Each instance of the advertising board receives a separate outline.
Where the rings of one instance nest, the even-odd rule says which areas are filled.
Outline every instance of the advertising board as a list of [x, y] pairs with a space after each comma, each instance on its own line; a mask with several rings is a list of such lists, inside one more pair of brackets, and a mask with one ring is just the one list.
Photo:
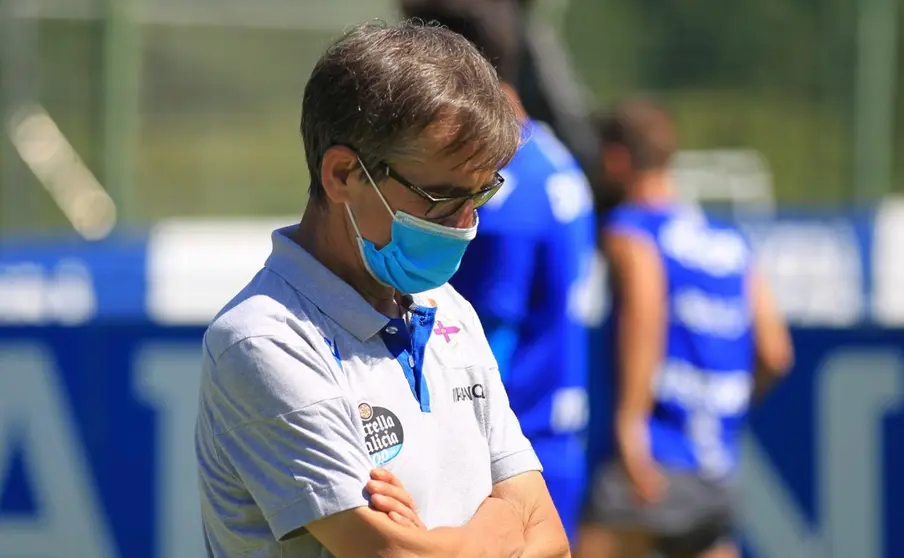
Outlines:
[[[0, 327], [0, 556], [14, 558], [194, 558], [203, 555], [192, 443], [200, 357], [201, 328], [110, 322], [78, 326]], [[755, 409], [744, 442], [744, 537], [749, 558], [892, 558], [904, 554], [904, 498], [904, 479], [894, 473], [904, 469], [904, 434], [904, 331], [867, 328], [796, 329], [793, 334], [798, 356], [794, 372], [764, 404]], [[605, 406], [607, 397], [598, 394], [593, 403]]]

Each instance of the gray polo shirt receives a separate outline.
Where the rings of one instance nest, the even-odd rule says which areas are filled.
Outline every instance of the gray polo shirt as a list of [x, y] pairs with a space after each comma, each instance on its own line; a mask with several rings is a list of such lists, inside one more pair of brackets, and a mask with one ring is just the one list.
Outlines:
[[[273, 232], [273, 251], [262, 270], [217, 316], [204, 335], [204, 356], [196, 440], [203, 520], [209, 557], [306, 558], [329, 556], [318, 542], [299, 528], [319, 518], [368, 504], [364, 487], [375, 464], [389, 469], [404, 482], [428, 528], [466, 524], [495, 483], [541, 466], [510, 407], [491, 351], [473, 308], [448, 285], [413, 297], [412, 329], [375, 311], [352, 289], [287, 237], [291, 227]], [[414, 344], [405, 341], [411, 330]]]

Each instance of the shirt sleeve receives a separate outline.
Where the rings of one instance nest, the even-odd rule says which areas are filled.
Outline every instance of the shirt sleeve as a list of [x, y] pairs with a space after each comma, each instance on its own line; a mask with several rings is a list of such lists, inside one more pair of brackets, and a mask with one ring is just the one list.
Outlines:
[[217, 449], [262, 511], [274, 535], [279, 539], [311, 522], [342, 511], [369, 504], [363, 491], [372, 465], [363, 443], [364, 437], [354, 409], [321, 357], [301, 340], [295, 345], [268, 336], [244, 339], [230, 347], [216, 360], [209, 384], [201, 390], [208, 411], [224, 429], [217, 433]]

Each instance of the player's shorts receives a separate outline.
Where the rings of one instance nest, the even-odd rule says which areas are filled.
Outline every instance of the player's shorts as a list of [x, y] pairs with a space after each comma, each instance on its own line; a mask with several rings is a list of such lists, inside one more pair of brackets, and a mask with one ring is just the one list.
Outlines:
[[732, 540], [736, 526], [735, 497], [733, 485], [704, 478], [689, 472], [666, 471], [669, 486], [661, 502], [646, 506], [638, 500], [625, 470], [620, 463], [613, 461], [599, 465], [592, 475], [582, 515], [583, 523], [602, 525], [611, 529], [647, 533], [655, 539], [656, 549], [666, 556], [693, 556]]

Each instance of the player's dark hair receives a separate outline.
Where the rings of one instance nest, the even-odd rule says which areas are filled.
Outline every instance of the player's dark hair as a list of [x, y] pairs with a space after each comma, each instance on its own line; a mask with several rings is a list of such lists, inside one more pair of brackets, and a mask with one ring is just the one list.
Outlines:
[[380, 161], [417, 160], [425, 155], [424, 131], [440, 121], [449, 126], [442, 153], [464, 155], [463, 161], [476, 170], [498, 170], [512, 158], [521, 141], [521, 128], [511, 104], [503, 92], [496, 72], [472, 44], [455, 32], [416, 21], [406, 21], [392, 27], [383, 23], [370, 23], [356, 26], [331, 45], [315, 66], [305, 89], [300, 127], [310, 174], [310, 201], [321, 204], [325, 199], [321, 178], [322, 157], [331, 146], [344, 145], [354, 148], [368, 167], [377, 169]]
[[404, 16], [410, 18], [417, 18], [426, 22], [435, 22], [467, 38], [493, 65], [503, 81], [514, 85], [517, 81], [520, 58], [520, 38], [522, 6], [513, 0], [401, 0], [401, 6]]
[[633, 168], [638, 171], [655, 170], [665, 168], [677, 149], [676, 131], [671, 119], [665, 110], [651, 100], [642, 99], [626, 101], [619, 104], [606, 114], [596, 118], [599, 135], [603, 146], [615, 144], [625, 147], [630, 155]]

